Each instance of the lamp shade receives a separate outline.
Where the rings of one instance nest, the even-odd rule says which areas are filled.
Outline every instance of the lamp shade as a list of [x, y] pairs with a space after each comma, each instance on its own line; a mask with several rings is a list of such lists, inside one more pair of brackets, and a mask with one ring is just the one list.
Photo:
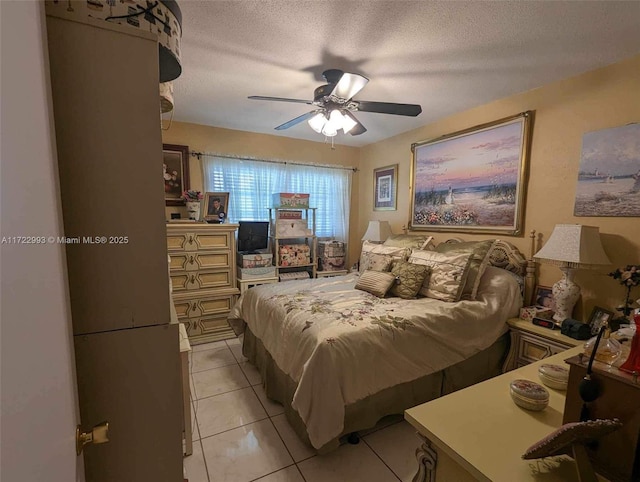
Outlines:
[[575, 268], [594, 268], [611, 264], [602, 246], [598, 227], [575, 224], [557, 224], [554, 229], [549, 239], [542, 248], [534, 255], [534, 259], [554, 265]]
[[172, 111], [174, 107], [173, 86], [173, 82], [159, 83], [159, 85], [161, 113], [166, 113]]
[[369, 221], [368, 227], [362, 239], [375, 242], [384, 242], [392, 233], [390, 225], [388, 221]]

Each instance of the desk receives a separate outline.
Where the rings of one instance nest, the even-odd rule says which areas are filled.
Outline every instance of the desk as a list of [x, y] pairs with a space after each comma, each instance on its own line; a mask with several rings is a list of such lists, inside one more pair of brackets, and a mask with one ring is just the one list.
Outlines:
[[[581, 352], [582, 347], [576, 347], [563, 352], [405, 411], [405, 419], [416, 428], [423, 443], [416, 453], [420, 466], [414, 481], [461, 482], [465, 481], [522, 482], [532, 481], [559, 482], [578, 481], [573, 460], [565, 456], [548, 459], [553, 467], [550, 471], [543, 463], [535, 460], [522, 460], [521, 456], [530, 446], [562, 425], [565, 397], [565, 392], [547, 388], [550, 394], [549, 406], [541, 412], [527, 411], [515, 405], [510, 396], [510, 381], [522, 378], [540, 382], [537, 373], [539, 365], [546, 363], [564, 364], [564, 360]], [[535, 470], [542, 472], [536, 475]]]

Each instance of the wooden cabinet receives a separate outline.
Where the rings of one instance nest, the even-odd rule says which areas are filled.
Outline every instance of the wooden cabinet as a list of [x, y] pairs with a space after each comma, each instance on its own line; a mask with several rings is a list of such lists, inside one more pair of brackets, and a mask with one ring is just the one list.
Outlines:
[[239, 293], [236, 284], [236, 258], [235, 233], [238, 225], [232, 224], [177, 223], [167, 225], [167, 245], [170, 258], [170, 274], [173, 290], [173, 299], [179, 321], [185, 325], [191, 345], [231, 338], [235, 336], [227, 321], [228, 314], [236, 300]]
[[[47, 2], [48, 53], [64, 231], [66, 238], [66, 259], [75, 349], [80, 425], [85, 432], [104, 420], [110, 423], [109, 443], [85, 448], [83, 455], [86, 481], [97, 482], [120, 480], [151, 480], [158, 482], [182, 480], [181, 416], [182, 412], [178, 326], [170, 324], [169, 276], [167, 272], [163, 184], [157, 182], [162, 156], [158, 87], [158, 36], [86, 16], [86, 2]], [[28, 186], [31, 195], [37, 195], [37, 186]]]
[[510, 329], [511, 341], [511, 345], [509, 353], [503, 367], [504, 372], [518, 368], [540, 360], [564, 351], [570, 348], [584, 344], [584, 341], [574, 339], [561, 334], [559, 330], [552, 330], [532, 324], [530, 321], [514, 318], [507, 321]]

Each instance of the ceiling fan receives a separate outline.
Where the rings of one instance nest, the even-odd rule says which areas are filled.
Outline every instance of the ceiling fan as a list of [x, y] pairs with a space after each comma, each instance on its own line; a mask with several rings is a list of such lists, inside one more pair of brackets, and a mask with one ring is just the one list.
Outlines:
[[342, 71], [337, 69], [328, 69], [322, 75], [328, 83], [315, 89], [313, 101], [275, 97], [255, 96], [249, 96], [248, 99], [300, 103], [317, 106], [318, 108], [275, 127], [276, 130], [284, 130], [306, 120], [315, 131], [329, 137], [337, 135], [338, 130], [342, 129], [345, 134], [358, 135], [363, 134], [367, 130], [355, 117], [352, 113], [357, 111], [409, 116], [417, 116], [422, 112], [421, 105], [363, 101], [354, 100], [353, 98], [370, 80], [361, 75]]

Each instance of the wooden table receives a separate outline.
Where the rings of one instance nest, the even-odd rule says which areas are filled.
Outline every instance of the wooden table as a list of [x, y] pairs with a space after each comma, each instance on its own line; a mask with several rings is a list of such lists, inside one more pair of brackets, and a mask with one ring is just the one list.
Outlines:
[[497, 377], [412, 408], [405, 411], [405, 419], [415, 427], [423, 443], [416, 453], [420, 467], [414, 481], [460, 482], [476, 480], [498, 482], [515, 482], [526, 481], [565, 482], [578, 481], [573, 460], [566, 456], [545, 459], [547, 465], [540, 460], [522, 460], [521, 455], [532, 445], [562, 425], [566, 392], [549, 389], [550, 397], [548, 408], [539, 412], [529, 411], [516, 406], [510, 396], [510, 381], [523, 378], [538, 382], [538, 367], [545, 363], [565, 365], [564, 360], [581, 352], [582, 347], [575, 347], [566, 351], [501, 375]]

